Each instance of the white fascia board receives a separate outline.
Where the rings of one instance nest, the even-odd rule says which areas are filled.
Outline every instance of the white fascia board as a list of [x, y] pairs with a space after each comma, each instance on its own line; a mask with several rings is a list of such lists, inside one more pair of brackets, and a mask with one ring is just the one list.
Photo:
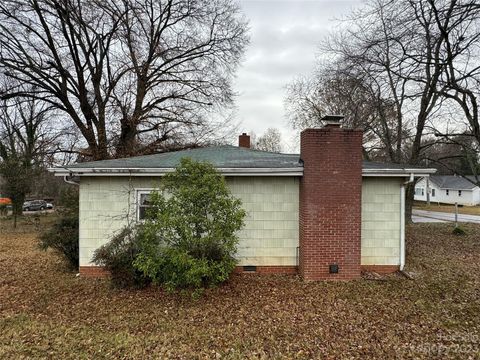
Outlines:
[[430, 174], [427, 174], [415, 172], [404, 173], [406, 172], [386, 173], [374, 173], [368, 172], [370, 173], [363, 173], [362, 176], [365, 177], [410, 177], [412, 173], [415, 177], [429, 177]]
[[475, 188], [467, 189], [449, 188], [440, 188], [441, 190], [445, 190], [460, 191], [471, 191], [475, 190]]
[[412, 175], [412, 174], [416, 177], [428, 177], [433, 174], [438, 170], [432, 168], [420, 169], [412, 169], [406, 168], [404, 169], [363, 169], [362, 175], [368, 177], [408, 177]]
[[[175, 170], [174, 168], [80, 168], [57, 167], [47, 169], [56, 176], [133, 176], [162, 176]], [[303, 166], [296, 168], [219, 168], [217, 169], [223, 176], [303, 176]], [[363, 169], [362, 176], [369, 177], [409, 177], [412, 173], [416, 177], [427, 177], [431, 174], [435, 173], [437, 169]]]

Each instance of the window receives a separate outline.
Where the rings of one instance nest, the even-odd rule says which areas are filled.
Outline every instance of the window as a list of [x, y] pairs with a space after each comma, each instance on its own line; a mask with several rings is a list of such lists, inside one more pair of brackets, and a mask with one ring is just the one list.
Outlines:
[[458, 196], [461, 197], [462, 195], [462, 190], [458, 190]]
[[431, 192], [432, 197], [435, 197], [435, 188], [434, 190], [432, 187]]
[[446, 196], [449, 196], [449, 190], [447, 188], [446, 192]]
[[146, 219], [146, 217], [147, 209], [151, 207], [150, 198], [150, 191], [138, 191], [137, 194], [137, 216], [138, 220], [142, 220]]
[[415, 195], [419, 195], [424, 196], [424, 188], [415, 188]]

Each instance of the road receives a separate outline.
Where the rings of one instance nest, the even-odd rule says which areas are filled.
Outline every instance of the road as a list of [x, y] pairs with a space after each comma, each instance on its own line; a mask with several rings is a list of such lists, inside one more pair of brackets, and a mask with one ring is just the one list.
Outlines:
[[[30, 211], [23, 211], [22, 214], [25, 215], [34, 215], [49, 214], [54, 212], [54, 209], [46, 209], [48, 210]], [[12, 211], [8, 211], [7, 215], [10, 216], [12, 215]]]
[[[455, 221], [455, 214], [453, 213], [438, 212], [422, 210], [414, 209], [413, 208], [412, 221], [416, 223], [421, 222], [451, 222]], [[458, 222], [465, 222], [476, 223], [480, 224], [480, 215], [474, 215], [458, 214]]]

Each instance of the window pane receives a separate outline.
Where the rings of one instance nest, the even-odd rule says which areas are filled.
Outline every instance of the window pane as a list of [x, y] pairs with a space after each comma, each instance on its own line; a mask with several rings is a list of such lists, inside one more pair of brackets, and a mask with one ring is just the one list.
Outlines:
[[138, 218], [139, 220], [143, 220], [147, 218], [148, 209], [151, 207], [151, 197], [149, 193], [141, 193], [140, 195], [139, 193], [138, 213]]
[[146, 207], [140, 206], [139, 209], [139, 219], [142, 220], [146, 218]]
[[140, 205], [142, 206], [146, 205], [150, 205], [150, 194], [140, 194]]

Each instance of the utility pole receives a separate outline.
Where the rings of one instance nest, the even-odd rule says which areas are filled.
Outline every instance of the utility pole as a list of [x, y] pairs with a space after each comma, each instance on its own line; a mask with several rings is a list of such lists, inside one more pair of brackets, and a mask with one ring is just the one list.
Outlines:
[[[429, 176], [427, 176], [426, 179], [426, 192], [427, 202], [427, 206], [430, 206], [430, 191], [429, 180]], [[429, 160], [427, 157], [426, 162], [426, 163], [427, 168], [429, 164]]]
[[458, 226], [458, 204], [459, 203], [455, 202], [455, 228], [459, 227]]

